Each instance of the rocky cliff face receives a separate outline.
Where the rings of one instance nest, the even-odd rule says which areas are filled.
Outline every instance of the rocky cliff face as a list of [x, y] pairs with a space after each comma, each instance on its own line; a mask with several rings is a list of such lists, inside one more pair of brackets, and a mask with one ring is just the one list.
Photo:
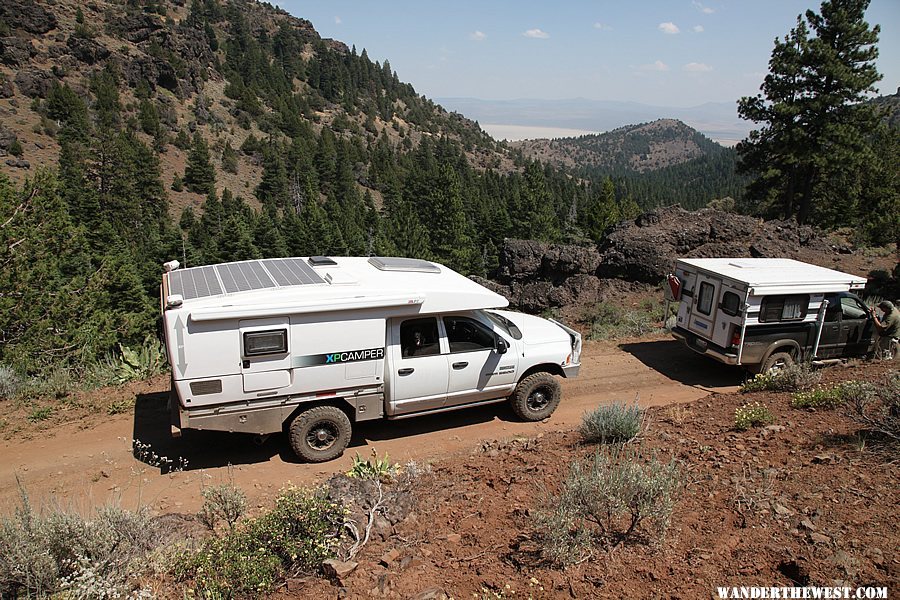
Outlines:
[[636, 220], [618, 223], [601, 248], [546, 243], [524, 240], [506, 239], [501, 250], [499, 268], [491, 282], [480, 281], [509, 298], [513, 307], [533, 312], [559, 307], [597, 302], [610, 296], [659, 284], [672, 269], [677, 258], [740, 257], [774, 257], [795, 258], [832, 267], [834, 256], [850, 251], [844, 246], [829, 245], [816, 229], [793, 222], [765, 221], [755, 218], [709, 209], [690, 212], [674, 206], [642, 214]]

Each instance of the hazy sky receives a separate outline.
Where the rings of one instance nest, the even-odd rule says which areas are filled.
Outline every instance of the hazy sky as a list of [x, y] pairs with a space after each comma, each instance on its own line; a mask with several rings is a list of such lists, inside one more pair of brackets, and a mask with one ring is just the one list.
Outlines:
[[[782, 37], [794, 26], [797, 15], [809, 8], [818, 9], [819, 2], [794, 0], [637, 0], [614, 2], [598, 0], [459, 0], [441, 3], [427, 0], [330, 0], [326, 1], [280, 0], [277, 4], [294, 15], [310, 20], [321, 34], [367, 50], [372, 61], [388, 59], [398, 75], [428, 97], [473, 97], [487, 99], [541, 98], [552, 99], [581, 97], [599, 100], [620, 100], [670, 106], [691, 106], [710, 101], [726, 103], [757, 92], [765, 73], [775, 37]], [[900, 85], [900, 0], [873, 0], [866, 14], [870, 24], [881, 24], [879, 70], [885, 77], [878, 85], [882, 93], [894, 93]]]

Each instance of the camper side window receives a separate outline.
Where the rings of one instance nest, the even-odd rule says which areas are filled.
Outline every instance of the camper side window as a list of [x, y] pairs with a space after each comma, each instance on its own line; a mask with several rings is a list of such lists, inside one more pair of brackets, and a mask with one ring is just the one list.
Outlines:
[[253, 356], [273, 354], [281, 354], [287, 352], [287, 333], [286, 329], [273, 330], [252, 332], [244, 332], [244, 356]]
[[772, 322], [801, 320], [805, 318], [809, 302], [809, 295], [778, 295], [763, 297], [759, 319], [760, 322]]
[[440, 355], [440, 344], [436, 317], [406, 320], [402, 322], [400, 327], [401, 353], [404, 358], [434, 355]]
[[712, 284], [707, 282], [701, 282], [699, 292], [697, 310], [701, 313], [709, 316], [712, 310], [715, 288]]
[[727, 290], [723, 295], [722, 302], [720, 307], [724, 313], [730, 316], [737, 316], [740, 312], [740, 297], [736, 294]]

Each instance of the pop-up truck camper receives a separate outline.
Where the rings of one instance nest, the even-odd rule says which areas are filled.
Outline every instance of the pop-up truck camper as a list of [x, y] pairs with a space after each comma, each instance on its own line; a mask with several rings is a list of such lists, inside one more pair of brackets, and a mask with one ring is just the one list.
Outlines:
[[730, 365], [740, 365], [754, 372], [764, 372], [802, 361], [825, 363], [869, 354], [873, 350], [875, 330], [871, 311], [852, 291], [864, 289], [867, 279], [845, 273], [788, 259], [759, 258], [678, 259], [674, 274], [669, 276], [666, 294], [668, 300], [678, 302], [678, 310], [673, 335], [694, 351]]
[[339, 457], [350, 441], [352, 423], [380, 419], [398, 419], [509, 400], [515, 415], [531, 422], [549, 417], [561, 400], [561, 387], [555, 376], [572, 377], [578, 375], [582, 342], [580, 334], [556, 321], [503, 310], [508, 300], [441, 264], [407, 258], [313, 257], [255, 260], [180, 269], [176, 260], [166, 264], [161, 287], [163, 326], [168, 358], [172, 369], [170, 408], [174, 436], [186, 428], [264, 434], [285, 431], [297, 456], [314, 463]]

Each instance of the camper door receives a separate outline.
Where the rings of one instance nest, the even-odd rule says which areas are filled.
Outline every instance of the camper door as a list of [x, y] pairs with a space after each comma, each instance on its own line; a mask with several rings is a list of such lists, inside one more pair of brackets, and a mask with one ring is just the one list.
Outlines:
[[693, 300], [688, 322], [688, 329], [706, 339], [712, 339], [714, 331], [714, 325], [717, 309], [717, 302], [721, 281], [702, 273], [698, 273], [693, 292]]
[[244, 320], [239, 322], [243, 384], [245, 393], [258, 392], [258, 396], [274, 394], [280, 389], [291, 385], [291, 364], [289, 342], [289, 318], [283, 317], [262, 319]]

